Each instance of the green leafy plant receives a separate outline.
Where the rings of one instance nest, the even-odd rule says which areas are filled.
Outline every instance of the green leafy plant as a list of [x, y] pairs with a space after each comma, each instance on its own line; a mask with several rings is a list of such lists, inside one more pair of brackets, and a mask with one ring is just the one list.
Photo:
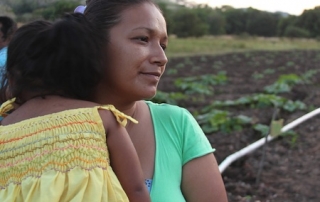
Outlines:
[[201, 68], [201, 66], [200, 66], [194, 65], [196, 66], [192, 66], [191, 70], [195, 72], [199, 71]]
[[271, 94], [254, 94], [256, 95], [246, 96], [242, 97], [236, 100], [216, 101], [215, 101], [210, 105], [209, 105], [202, 110], [207, 111], [214, 108], [220, 108], [231, 107], [242, 106], [246, 105], [251, 107], [252, 108], [276, 107], [281, 108], [287, 111], [292, 112], [296, 110], [305, 110], [308, 108], [307, 107], [303, 102], [299, 101], [293, 101], [286, 98]]
[[253, 129], [261, 133], [262, 136], [264, 136], [268, 135], [269, 131], [269, 126], [262, 124], [255, 124], [253, 127]]
[[188, 57], [185, 57], [184, 64], [187, 65], [193, 65], [193, 64], [192, 60]]
[[292, 61], [288, 61], [286, 64], [286, 66], [291, 67], [295, 65], [296, 64]]
[[219, 61], [215, 61], [212, 66], [214, 69], [221, 69], [224, 64], [222, 61], [218, 60]]
[[304, 83], [308, 84], [309, 82], [310, 84], [310, 80], [314, 75], [315, 77], [316, 72], [317, 74], [319, 70], [314, 69], [310, 69], [312, 70], [309, 70], [303, 74], [302, 73], [301, 77]]
[[179, 84], [182, 83], [187, 82], [185, 83], [195, 82], [199, 82], [205, 85], [222, 85], [226, 83], [227, 82], [227, 78], [226, 73], [225, 71], [221, 71], [217, 73], [219, 74], [213, 74], [205, 75], [190, 77], [180, 78], [176, 80], [177, 84], [177, 87], [179, 87]]
[[241, 131], [245, 125], [247, 125], [251, 123], [251, 118], [246, 116], [241, 115], [232, 117], [230, 113], [231, 112], [220, 110], [212, 110], [208, 112], [197, 116], [195, 117], [205, 133], [210, 133], [220, 131], [227, 134], [232, 132], [235, 131]]
[[176, 69], [168, 69], [167, 72], [168, 75], [176, 75], [178, 72], [178, 70]]
[[163, 103], [174, 104], [178, 104], [178, 101], [185, 99], [186, 99], [186, 96], [183, 94], [179, 92], [174, 92], [168, 93], [160, 91], [157, 91], [157, 95], [150, 100], [156, 103]]
[[213, 90], [212, 86], [215, 85], [222, 85], [226, 83], [227, 81], [226, 71], [222, 71], [215, 75], [205, 75], [192, 77], [180, 78], [176, 79], [174, 83], [176, 87], [180, 89], [185, 93], [189, 95], [196, 94], [208, 95], [212, 95], [213, 94]]
[[256, 80], [258, 80], [264, 78], [264, 74], [255, 72], [256, 73], [252, 74], [252, 77]]
[[181, 62], [182, 63], [179, 63], [173, 68], [178, 69], [186, 67], [185, 66], [185, 64]]
[[274, 84], [267, 86], [264, 88], [265, 92], [275, 94], [287, 92], [290, 92], [292, 88], [295, 84], [299, 84], [303, 82], [302, 78], [295, 74], [288, 74], [284, 75], [281, 75], [277, 81]]
[[207, 57], [205, 56], [201, 56], [200, 61], [204, 63], [207, 62]]
[[299, 136], [298, 133], [297, 133], [292, 130], [290, 130], [286, 132], [281, 134], [281, 136], [286, 137], [290, 137], [290, 141], [289, 142], [291, 147], [294, 147], [296, 144]]
[[275, 73], [275, 70], [273, 69], [267, 68], [269, 69], [266, 69], [262, 72], [265, 74], [271, 74]]
[[187, 80], [183, 79], [176, 79], [174, 83], [176, 87], [177, 87], [182, 90], [185, 94], [191, 95], [194, 94], [211, 95], [213, 94], [213, 88], [210, 86], [208, 86], [205, 84], [197, 82], [188, 82]]
[[[294, 132], [293, 130], [289, 130], [289, 131], [284, 132], [280, 134], [280, 136], [287, 137], [291, 137], [290, 142], [290, 146], [292, 147], [296, 145], [298, 137], [298, 133]], [[269, 131], [269, 126], [262, 124], [255, 124], [254, 126], [253, 124], [253, 129], [257, 131], [264, 137], [267, 135], [268, 135]]]

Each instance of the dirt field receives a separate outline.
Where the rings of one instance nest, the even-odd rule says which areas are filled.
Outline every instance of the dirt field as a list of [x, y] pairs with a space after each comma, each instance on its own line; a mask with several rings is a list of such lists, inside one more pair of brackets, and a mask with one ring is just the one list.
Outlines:
[[[216, 85], [212, 87], [213, 94], [204, 96], [204, 99], [191, 99], [178, 101], [178, 105], [188, 108], [192, 112], [197, 112], [215, 101], [237, 100], [242, 97], [265, 93], [265, 87], [274, 83], [283, 75], [294, 74], [300, 76], [306, 76], [308, 72], [313, 74], [305, 80], [295, 85], [287, 92], [278, 93], [277, 95], [293, 101], [302, 101], [308, 109], [289, 111], [281, 109], [276, 118], [283, 119], [285, 125], [314, 109], [320, 107], [320, 93], [319, 89], [320, 73], [320, 51], [287, 51], [283, 52], [258, 52], [229, 54], [217, 56], [198, 56], [187, 58], [174, 58], [169, 61], [166, 72], [159, 85], [159, 90], [165, 92], [177, 92], [182, 91], [173, 84], [176, 78], [205, 75], [215, 75], [224, 70], [228, 81], [223, 85]], [[317, 116], [294, 128], [294, 134], [278, 138], [268, 143], [265, 148], [261, 148], [233, 163], [222, 173], [230, 202], [246, 201], [277, 202], [320, 202], [320, 116]], [[242, 131], [234, 131], [230, 133], [216, 132], [209, 133], [206, 135], [216, 150], [215, 154], [219, 164], [229, 155], [263, 137], [259, 131], [252, 129], [252, 124], [259, 124], [270, 125], [275, 108], [271, 106], [259, 107], [253, 107], [247, 104], [224, 108], [234, 115], [244, 115], [251, 118], [253, 123], [243, 127]]]

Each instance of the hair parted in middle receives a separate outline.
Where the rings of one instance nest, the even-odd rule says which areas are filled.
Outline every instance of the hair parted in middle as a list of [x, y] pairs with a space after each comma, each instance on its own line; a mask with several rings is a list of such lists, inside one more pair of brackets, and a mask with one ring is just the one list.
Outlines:
[[160, 9], [156, 3], [152, 0], [88, 0], [86, 8], [84, 12], [84, 14], [87, 18], [96, 28], [99, 32], [103, 32], [105, 38], [104, 39], [107, 43], [109, 40], [109, 33], [111, 28], [116, 25], [121, 21], [121, 13], [125, 10], [131, 7], [140, 5], [144, 3], [149, 3], [155, 5], [159, 10], [162, 13]]

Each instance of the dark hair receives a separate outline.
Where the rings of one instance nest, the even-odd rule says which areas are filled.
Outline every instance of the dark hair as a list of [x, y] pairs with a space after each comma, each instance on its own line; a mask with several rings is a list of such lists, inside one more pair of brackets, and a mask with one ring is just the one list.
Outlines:
[[76, 13], [66, 15], [64, 18], [53, 23], [41, 20], [36, 21], [25, 25], [17, 30], [8, 47], [8, 54], [6, 70], [6, 77], [9, 81], [9, 90], [12, 97], [16, 97], [17, 103], [23, 103], [28, 99], [24, 97], [24, 93], [31, 93], [36, 96], [51, 94], [59, 94], [64, 96], [78, 99], [89, 100], [94, 87], [97, 85], [101, 77], [100, 64], [101, 52], [99, 47], [100, 39], [99, 35], [85, 18], [83, 14]]
[[145, 3], [149, 3], [155, 5], [159, 10], [160, 11], [159, 7], [151, 0], [87, 0], [87, 6], [84, 12], [84, 14], [87, 18], [97, 29], [98, 30], [104, 34], [105, 38], [104, 39], [106, 43], [109, 39], [109, 33], [111, 28], [120, 22], [121, 18], [121, 14], [124, 10], [129, 8], [133, 6], [139, 5]]
[[0, 30], [3, 34], [3, 40], [5, 40], [10, 39], [16, 30], [17, 28], [17, 26], [13, 19], [9, 18], [11, 17], [4, 16], [0, 16], [0, 24], [2, 25]]

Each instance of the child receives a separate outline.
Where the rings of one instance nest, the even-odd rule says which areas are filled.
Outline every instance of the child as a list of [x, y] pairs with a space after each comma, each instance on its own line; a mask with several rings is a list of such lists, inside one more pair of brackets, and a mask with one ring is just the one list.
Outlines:
[[20, 106], [2, 120], [0, 128], [0, 201], [22, 201], [27, 202], [48, 201], [52, 202], [71, 201], [99, 201], [118, 202], [127, 201], [143, 202], [151, 201], [144, 183], [142, 172], [137, 155], [129, 136], [124, 127], [127, 120], [136, 121], [117, 110], [111, 105], [102, 106], [88, 101], [95, 87], [99, 82], [102, 71], [99, 59], [99, 37], [103, 37], [91, 27], [82, 14], [71, 14], [54, 23], [39, 20], [25, 25], [18, 29], [8, 47], [8, 58], [6, 70], [7, 85], [3, 87], [2, 92], [6, 91], [6, 96], [12, 98], [1, 106], [0, 113], [4, 114], [13, 109], [13, 105]]

